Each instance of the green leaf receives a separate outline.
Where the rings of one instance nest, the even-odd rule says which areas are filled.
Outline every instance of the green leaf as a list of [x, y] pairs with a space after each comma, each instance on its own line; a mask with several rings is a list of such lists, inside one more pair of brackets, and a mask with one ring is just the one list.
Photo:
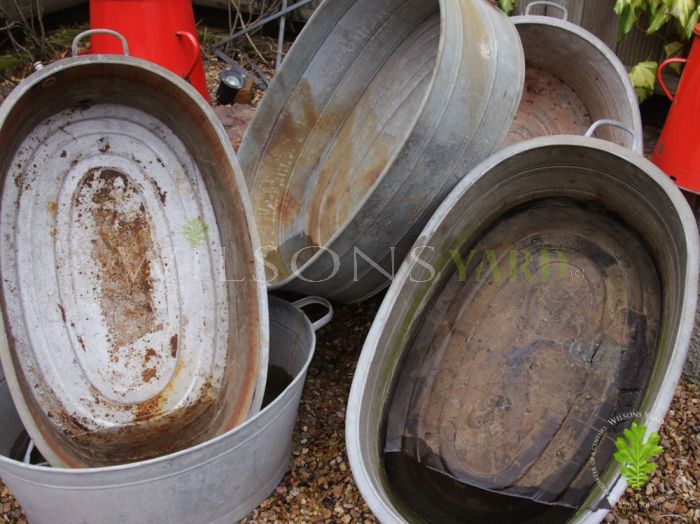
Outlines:
[[693, 36], [695, 26], [697, 25], [700, 18], [700, 11], [696, 10], [691, 14], [687, 23], [685, 26], [685, 36], [689, 41]]
[[685, 46], [683, 42], [677, 41], [667, 43], [664, 47], [666, 58], [668, 58], [680, 56]]
[[645, 438], [647, 430], [646, 426], [633, 423], [630, 429], [624, 429], [624, 438], [620, 437], [614, 442], [618, 451], [613, 455], [615, 459], [621, 466], [621, 473], [633, 490], [640, 490], [649, 482], [649, 475], [655, 471], [657, 465], [650, 461], [664, 450], [659, 446], [659, 435], [653, 431], [645, 442]]
[[671, 16], [667, 3], [663, 0], [647, 0], [646, 8], [648, 14], [649, 26], [645, 34], [650, 35], [656, 32], [668, 22]]
[[618, 16], [619, 20], [618, 35], [618, 40], [621, 42], [625, 35], [629, 33], [634, 26], [638, 16], [636, 6], [639, 3], [635, 0], [616, 0], [614, 7], [614, 11]]
[[638, 64], [633, 67], [630, 72], [629, 75], [638, 97], [640, 103], [653, 94], [656, 80], [656, 76], [658, 68], [658, 63], [653, 61], [646, 61]]
[[189, 220], [183, 227], [183, 235], [188, 243], [196, 250], [204, 241], [206, 237], [206, 233], [210, 227], [198, 218]]
[[499, 6], [505, 13], [510, 15], [514, 9], [516, 4], [516, 0], [498, 0], [498, 4]]
[[672, 15], [677, 18], [683, 28], [687, 28], [691, 17], [697, 8], [696, 0], [673, 0], [671, 10]]
[[[667, 44], [664, 47], [666, 58], [678, 57], [682, 55], [685, 47], [684, 42], [675, 41]], [[676, 74], [680, 75], [681, 71], [681, 63], [670, 63], [667, 67], [671, 68]]]

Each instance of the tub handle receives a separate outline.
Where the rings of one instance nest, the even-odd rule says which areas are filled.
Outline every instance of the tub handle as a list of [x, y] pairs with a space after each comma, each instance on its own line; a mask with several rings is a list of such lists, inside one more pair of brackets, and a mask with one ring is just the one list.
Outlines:
[[93, 29], [82, 32], [75, 37], [72, 43], [72, 56], [78, 56], [78, 47], [81, 40], [86, 37], [96, 34], [101, 34], [110, 35], [115, 37], [119, 39], [122, 45], [124, 55], [127, 56], [129, 55], [129, 51], [128, 44], [124, 36], [117, 32], [112, 30], [106, 29]]
[[181, 76], [186, 79], [190, 77], [196, 66], [201, 54], [200, 45], [198, 40], [192, 33], [185, 31], [178, 31], [175, 33], [178, 38], [183, 38], [190, 43], [193, 51], [191, 64]]
[[662, 62], [657, 71], [657, 78], [660, 86], [667, 97], [672, 101], [674, 100], [674, 95], [672, 95], [663, 80], [662, 73], [664, 68], [671, 63], [681, 63], [685, 64], [688, 60], [685, 58], [675, 57], [673, 58], [669, 58]]
[[327, 300], [321, 297], [312, 296], [303, 298], [292, 303], [292, 305], [301, 310], [302, 309], [307, 306], [314, 305], [320, 305], [324, 307], [328, 310], [328, 313], [321, 318], [311, 323], [315, 332], [328, 324], [329, 324], [333, 317], [334, 313], [332, 304]]
[[586, 137], [593, 137], [593, 136], [598, 128], [606, 125], [616, 127], [626, 132], [632, 136], [633, 140], [633, 150], [637, 151], [636, 150], [640, 143], [640, 139], [631, 127], [626, 124], [622, 122], [610, 119], [600, 119], [592, 124], [588, 130], [585, 134]]
[[31, 464], [31, 455], [35, 448], [34, 441], [30, 439], [22, 461], [23, 463], [27, 464]]
[[562, 12], [562, 19], [568, 22], [569, 16], [568, 9], [564, 6], [552, 1], [544, 0], [538, 0], [529, 3], [526, 7], [525, 11], [525, 15], [530, 15], [533, 7], [538, 6], [547, 6], [557, 8]]

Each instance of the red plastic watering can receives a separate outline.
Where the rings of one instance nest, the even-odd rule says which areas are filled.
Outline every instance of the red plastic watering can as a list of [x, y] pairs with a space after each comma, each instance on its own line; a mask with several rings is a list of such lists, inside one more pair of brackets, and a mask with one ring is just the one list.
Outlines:
[[[695, 193], [700, 193], [700, 37], [700, 23], [694, 29], [695, 36], [688, 58], [670, 58], [663, 62], [658, 70], [658, 80], [665, 93], [673, 103], [662, 132], [652, 157], [653, 162], [659, 167], [683, 189]], [[664, 83], [662, 77], [662, 71], [669, 63], [686, 63], [676, 95], [672, 95]]]
[[[90, 0], [90, 25], [93, 30], [99, 29], [112, 30], [125, 38], [128, 49], [127, 54], [148, 60], [169, 69], [190, 82], [208, 102], [209, 98], [206, 84], [200, 47], [198, 39], [191, 0]], [[92, 33], [89, 54], [123, 54], [123, 44], [118, 37], [112, 34]]]

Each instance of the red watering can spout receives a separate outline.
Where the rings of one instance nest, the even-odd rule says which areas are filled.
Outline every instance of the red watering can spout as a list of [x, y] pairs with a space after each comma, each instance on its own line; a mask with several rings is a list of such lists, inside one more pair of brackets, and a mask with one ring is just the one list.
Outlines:
[[[669, 58], [661, 64], [657, 74], [660, 85], [666, 95], [673, 103], [660, 137], [653, 154], [652, 160], [658, 166], [683, 189], [700, 194], [700, 38], [700, 23], [694, 29], [695, 35], [688, 58]], [[662, 74], [665, 67], [672, 63], [684, 63], [685, 65], [676, 95], [671, 93], [663, 81]]]

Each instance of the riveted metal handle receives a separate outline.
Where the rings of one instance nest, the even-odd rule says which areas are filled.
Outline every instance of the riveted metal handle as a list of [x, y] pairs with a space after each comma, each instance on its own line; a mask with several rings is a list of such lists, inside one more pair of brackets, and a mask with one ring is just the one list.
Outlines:
[[311, 323], [314, 331], [317, 331], [331, 322], [334, 312], [332, 304], [327, 300], [321, 297], [310, 296], [312, 297], [306, 297], [292, 303], [292, 305], [301, 310], [304, 307], [312, 305], [320, 305], [324, 307], [328, 310], [328, 313], [321, 318]]
[[525, 11], [525, 15], [530, 15], [533, 7], [540, 6], [547, 6], [557, 8], [562, 12], [562, 16], [563, 20], [568, 21], [569, 17], [568, 9], [566, 7], [555, 2], [544, 0], [539, 0], [531, 2], [527, 5]]
[[673, 102], [674, 97], [663, 81], [662, 73], [664, 68], [671, 63], [681, 63], [685, 64], [688, 60], [685, 58], [676, 57], [667, 59], [658, 67], [657, 74], [657, 78], [660, 86], [667, 97]]
[[128, 57], [129, 53], [128, 44], [124, 36], [117, 32], [112, 30], [106, 29], [93, 29], [82, 32], [75, 37], [72, 43], [72, 56], [78, 56], [78, 49], [80, 41], [84, 38], [96, 34], [101, 34], [113, 36], [119, 39], [122, 45], [124, 55]]
[[200, 45], [198, 40], [192, 33], [185, 31], [178, 31], [175, 33], [178, 38], [183, 38], [190, 43], [193, 51], [192, 56], [191, 64], [189, 66], [181, 76], [186, 79], [190, 77], [196, 66], [201, 54]]
[[630, 126], [622, 122], [610, 119], [600, 119], [592, 124], [584, 136], [589, 137], [593, 137], [597, 129], [603, 126], [610, 126], [618, 128], [626, 132], [632, 136], [633, 140], [633, 145], [632, 149], [636, 151], [641, 143], [641, 137], [638, 136]]

